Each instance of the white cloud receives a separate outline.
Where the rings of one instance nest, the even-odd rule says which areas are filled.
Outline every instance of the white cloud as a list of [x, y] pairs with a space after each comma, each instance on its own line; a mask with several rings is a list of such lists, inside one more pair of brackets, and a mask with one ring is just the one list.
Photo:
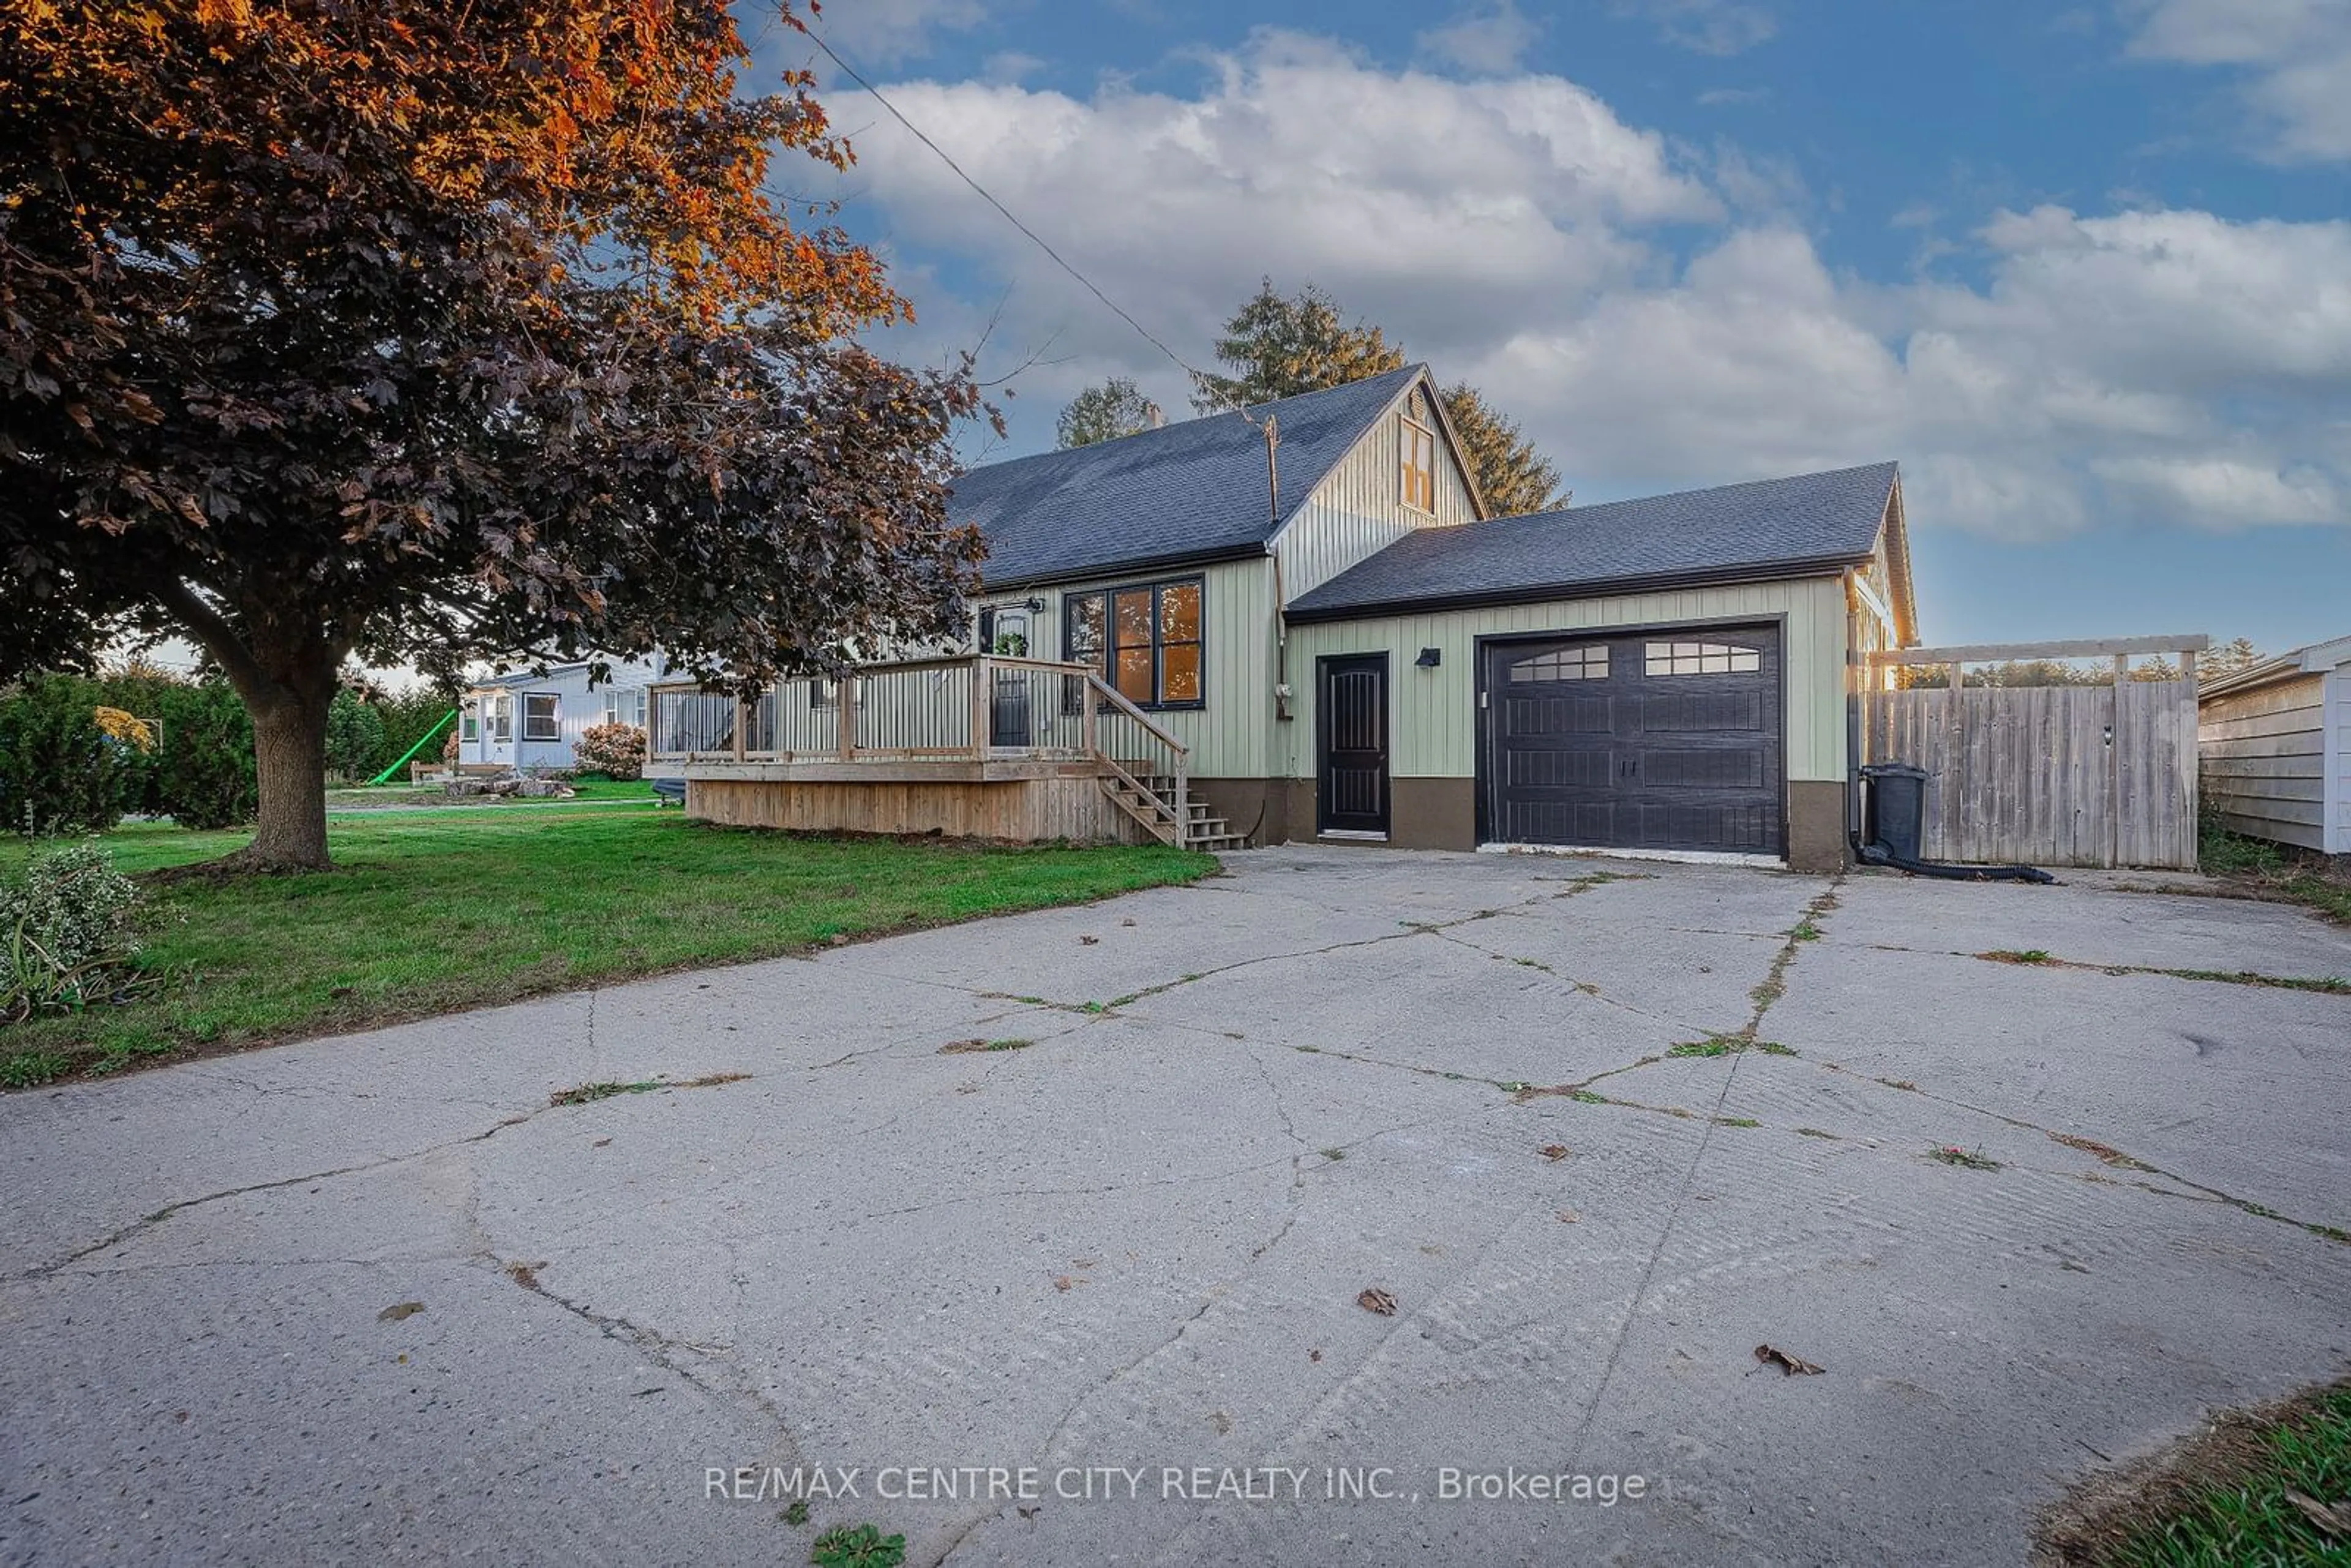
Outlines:
[[1497, 0], [1492, 5], [1461, 12], [1447, 23], [1416, 35], [1416, 50], [1477, 74], [1499, 75], [1514, 70], [1541, 34], [1541, 25], [1525, 16], [1511, 0]]
[[2123, 15], [2137, 26], [2127, 48], [2135, 57], [2183, 65], [2232, 69], [2240, 74], [2239, 94], [2264, 154], [2285, 162], [2329, 162], [2351, 159], [2351, 6], [2341, 0], [2123, 0]]
[[828, 9], [812, 22], [818, 31], [838, 47], [857, 65], [888, 66], [928, 55], [939, 32], [967, 31], [986, 21], [987, 12], [982, 0], [852, 0]]
[[[1217, 323], [1268, 274], [1283, 288], [1316, 281], [1448, 379], [1466, 376], [1524, 424], [1585, 498], [1903, 458], [1919, 524], [2034, 538], [2116, 518], [2221, 529], [2277, 521], [2351, 523], [2351, 223], [2230, 222], [2200, 211], [2001, 211], [1963, 239], [1983, 266], [1983, 282], [1874, 281], [1832, 271], [1799, 223], [1802, 199], [1727, 146], [1704, 166], [1569, 80], [1531, 74], [1475, 83], [1382, 69], [1328, 42], [1270, 33], [1209, 63], [1206, 81], [1187, 95], [1102, 88], [1087, 99], [1007, 84], [911, 82], [887, 89], [902, 107], [1063, 254], [1187, 358], [1205, 359]], [[880, 124], [865, 133], [855, 179], [904, 242], [956, 256], [957, 295], [903, 277], [940, 340], [969, 341], [1002, 291], [1010, 290], [990, 353], [1017, 359], [1050, 340], [1055, 361], [1019, 376], [1020, 406], [1041, 415], [1090, 380], [1127, 372], [1172, 412], [1185, 407], [1184, 378], [909, 140]]]
[[1614, 0], [1613, 10], [1617, 16], [1651, 21], [1667, 42], [1704, 54], [1719, 57], [1735, 55], [1760, 45], [1776, 35], [1779, 22], [1771, 11], [1749, 0]]

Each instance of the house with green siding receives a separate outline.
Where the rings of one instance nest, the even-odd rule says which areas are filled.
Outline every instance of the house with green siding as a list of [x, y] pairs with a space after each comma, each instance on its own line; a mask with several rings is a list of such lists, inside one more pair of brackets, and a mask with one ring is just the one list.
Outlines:
[[792, 682], [752, 704], [683, 688], [655, 691], [655, 758], [686, 776], [689, 812], [747, 824], [1037, 838], [1158, 838], [1217, 848], [1301, 841], [1495, 851], [1601, 851], [1821, 868], [1843, 862], [1852, 816], [1855, 717], [1867, 653], [1917, 643], [1899, 475], [1892, 463], [1500, 519], [1488, 516], [1425, 365], [1322, 392], [974, 469], [956, 483], [953, 515], [978, 528], [988, 546], [970, 647], [874, 666], [844, 683]]

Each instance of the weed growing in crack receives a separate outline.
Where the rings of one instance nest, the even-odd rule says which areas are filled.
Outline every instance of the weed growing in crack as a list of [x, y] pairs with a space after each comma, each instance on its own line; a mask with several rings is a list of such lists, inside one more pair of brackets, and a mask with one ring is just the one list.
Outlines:
[[672, 1081], [659, 1078], [634, 1082], [605, 1081], [588, 1083], [556, 1092], [549, 1096], [549, 1107], [577, 1106], [625, 1094], [645, 1093], [668, 1089], [694, 1089], [717, 1086], [747, 1079], [751, 1075], [742, 1072], [724, 1072], [705, 1075], [690, 1080]]
[[1008, 1038], [994, 1040], [973, 1039], [952, 1041], [940, 1048], [939, 1054], [1000, 1052], [1026, 1049], [1036, 1043], [1029, 1039]]
[[1718, 1125], [1738, 1128], [1759, 1128], [1761, 1124], [1759, 1120], [1741, 1116], [1717, 1116], [1711, 1119]]
[[1980, 1171], [1996, 1171], [2003, 1168], [2001, 1163], [1982, 1154], [1980, 1150], [1966, 1150], [1955, 1145], [1944, 1145], [1928, 1150], [1929, 1157], [1949, 1166]]
[[1914, 1082], [1905, 1079], [1891, 1079], [1880, 1077], [1874, 1081], [1884, 1086], [1903, 1092], [1918, 1092], [1918, 1087]]
[[902, 1532], [882, 1537], [878, 1527], [869, 1522], [852, 1526], [838, 1526], [817, 1538], [811, 1548], [810, 1562], [817, 1568], [898, 1568], [905, 1558], [905, 1539]]
[[1344, 1148], [1330, 1147], [1318, 1151], [1327, 1161], [1334, 1163], [1341, 1161], [1345, 1157]]
[[1665, 1055], [1669, 1058], [1717, 1058], [1743, 1051], [1747, 1047], [1746, 1041], [1738, 1035], [1717, 1035], [1702, 1040], [1680, 1042], [1669, 1047]]
[[1785, 934], [1793, 941], [1809, 942], [1821, 939], [1823, 932], [1811, 917], [1807, 917]]
[[1774, 1056], [1792, 1057], [1799, 1055], [1795, 1050], [1780, 1042], [1768, 1040], [1754, 1041], [1752, 1049], [1762, 1054]]
[[1994, 949], [1977, 954], [1978, 958], [1987, 961], [2025, 966], [2045, 965], [2052, 962], [2052, 954], [2043, 949], [2011, 950]]
[[810, 1517], [808, 1502], [803, 1499], [796, 1499], [792, 1503], [779, 1512], [778, 1519], [783, 1522], [797, 1527], [805, 1525]]

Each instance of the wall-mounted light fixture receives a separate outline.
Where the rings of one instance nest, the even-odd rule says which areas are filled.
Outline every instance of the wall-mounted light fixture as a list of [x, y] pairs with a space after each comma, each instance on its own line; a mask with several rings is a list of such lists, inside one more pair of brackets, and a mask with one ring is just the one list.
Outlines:
[[1441, 651], [1435, 647], [1426, 647], [1421, 650], [1416, 662], [1416, 667], [1427, 669], [1433, 669], [1439, 666], [1441, 660]]
[[1033, 613], [1041, 613], [1046, 607], [1045, 600], [1039, 596], [1031, 596], [1024, 601], [1023, 608]]

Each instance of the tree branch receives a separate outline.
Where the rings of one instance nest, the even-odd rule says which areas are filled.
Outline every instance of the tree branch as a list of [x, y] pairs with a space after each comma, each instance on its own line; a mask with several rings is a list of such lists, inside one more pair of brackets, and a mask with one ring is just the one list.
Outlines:
[[278, 684], [262, 667], [229, 622], [192, 587], [174, 576], [159, 578], [154, 591], [156, 599], [176, 616], [221, 665], [239, 690], [252, 694]]

